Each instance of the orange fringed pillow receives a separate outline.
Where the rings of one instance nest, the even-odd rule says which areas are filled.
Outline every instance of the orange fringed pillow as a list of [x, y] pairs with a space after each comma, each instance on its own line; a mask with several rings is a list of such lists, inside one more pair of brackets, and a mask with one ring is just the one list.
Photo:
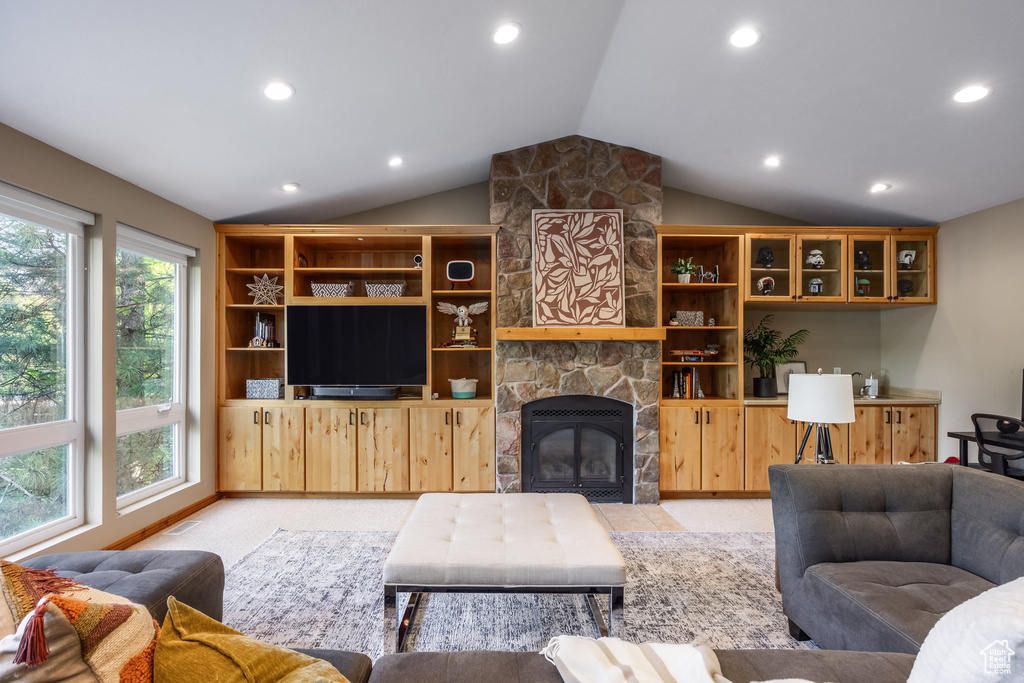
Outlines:
[[76, 584], [71, 580], [59, 577], [52, 571], [31, 570], [4, 562], [0, 566], [4, 599], [0, 605], [0, 630], [12, 623], [19, 624], [13, 633], [0, 632], [0, 680], [16, 679], [22, 681], [82, 680], [123, 683], [153, 682], [153, 660], [159, 629], [144, 606], [132, 603], [121, 597]]

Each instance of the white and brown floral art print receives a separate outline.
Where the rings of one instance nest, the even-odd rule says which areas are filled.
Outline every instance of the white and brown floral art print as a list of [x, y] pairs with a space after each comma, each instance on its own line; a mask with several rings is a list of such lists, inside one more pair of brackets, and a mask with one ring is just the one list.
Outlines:
[[538, 327], [570, 326], [587, 327], [625, 327], [625, 313], [622, 210], [548, 210], [538, 209], [533, 211], [533, 303], [534, 325]]

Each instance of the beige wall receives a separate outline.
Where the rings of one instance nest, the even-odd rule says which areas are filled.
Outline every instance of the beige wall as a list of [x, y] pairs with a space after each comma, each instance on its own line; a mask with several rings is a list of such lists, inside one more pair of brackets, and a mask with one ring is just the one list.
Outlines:
[[[96, 214], [97, 226], [87, 229], [88, 243], [87, 307], [89, 320], [101, 322], [90, 326], [87, 333], [87, 430], [86, 483], [92, 503], [86, 512], [86, 526], [18, 556], [102, 548], [215, 493], [215, 342], [216, 240], [211, 221], [0, 123], [0, 179]], [[190, 437], [190, 482], [149, 502], [118, 513], [115, 508], [115, 396], [114, 279], [113, 275], [115, 227], [117, 221], [198, 248], [199, 255], [192, 282], [202, 288], [193, 299], [202, 303], [191, 322], [199, 325], [200, 387], [192, 387], [191, 396], [198, 397]]]
[[376, 225], [484, 225], [490, 224], [488, 181], [478, 183], [330, 220], [325, 222], [339, 224]]
[[[882, 361], [893, 385], [940, 389], [943, 393], [939, 416], [939, 459], [957, 455], [956, 442], [944, 436], [949, 431], [972, 431], [970, 415], [978, 411], [1017, 416], [1021, 414], [1021, 385], [1024, 360], [1024, 320], [1019, 313], [1021, 293], [1024, 289], [1024, 228], [1024, 198], [943, 223], [937, 237], [937, 306], [882, 313]], [[972, 446], [972, 459], [977, 459]]]
[[766, 212], [748, 207], [677, 189], [664, 187], [664, 195], [662, 224], [669, 225], [807, 225], [807, 223], [776, 214]]

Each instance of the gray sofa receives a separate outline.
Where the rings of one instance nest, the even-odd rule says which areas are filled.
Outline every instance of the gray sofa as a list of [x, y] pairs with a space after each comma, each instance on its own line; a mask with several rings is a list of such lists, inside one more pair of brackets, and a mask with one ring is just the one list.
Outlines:
[[911, 466], [832, 466], [774, 465], [769, 470], [782, 605], [795, 637], [810, 637], [823, 649], [917, 653], [926, 635], [941, 616], [954, 607], [988, 589], [1024, 576], [1024, 483], [957, 465], [932, 464]]

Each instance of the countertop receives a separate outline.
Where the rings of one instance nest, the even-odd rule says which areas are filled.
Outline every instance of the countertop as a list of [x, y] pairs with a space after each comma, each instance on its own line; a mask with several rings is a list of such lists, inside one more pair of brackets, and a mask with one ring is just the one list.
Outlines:
[[[876, 398], [854, 397], [854, 405], [939, 405], [941, 401], [941, 391], [935, 390], [895, 387], [887, 387], [883, 394]], [[784, 406], [788, 404], [788, 395], [782, 394], [774, 398], [758, 398], [751, 395], [744, 395], [743, 406]]]

